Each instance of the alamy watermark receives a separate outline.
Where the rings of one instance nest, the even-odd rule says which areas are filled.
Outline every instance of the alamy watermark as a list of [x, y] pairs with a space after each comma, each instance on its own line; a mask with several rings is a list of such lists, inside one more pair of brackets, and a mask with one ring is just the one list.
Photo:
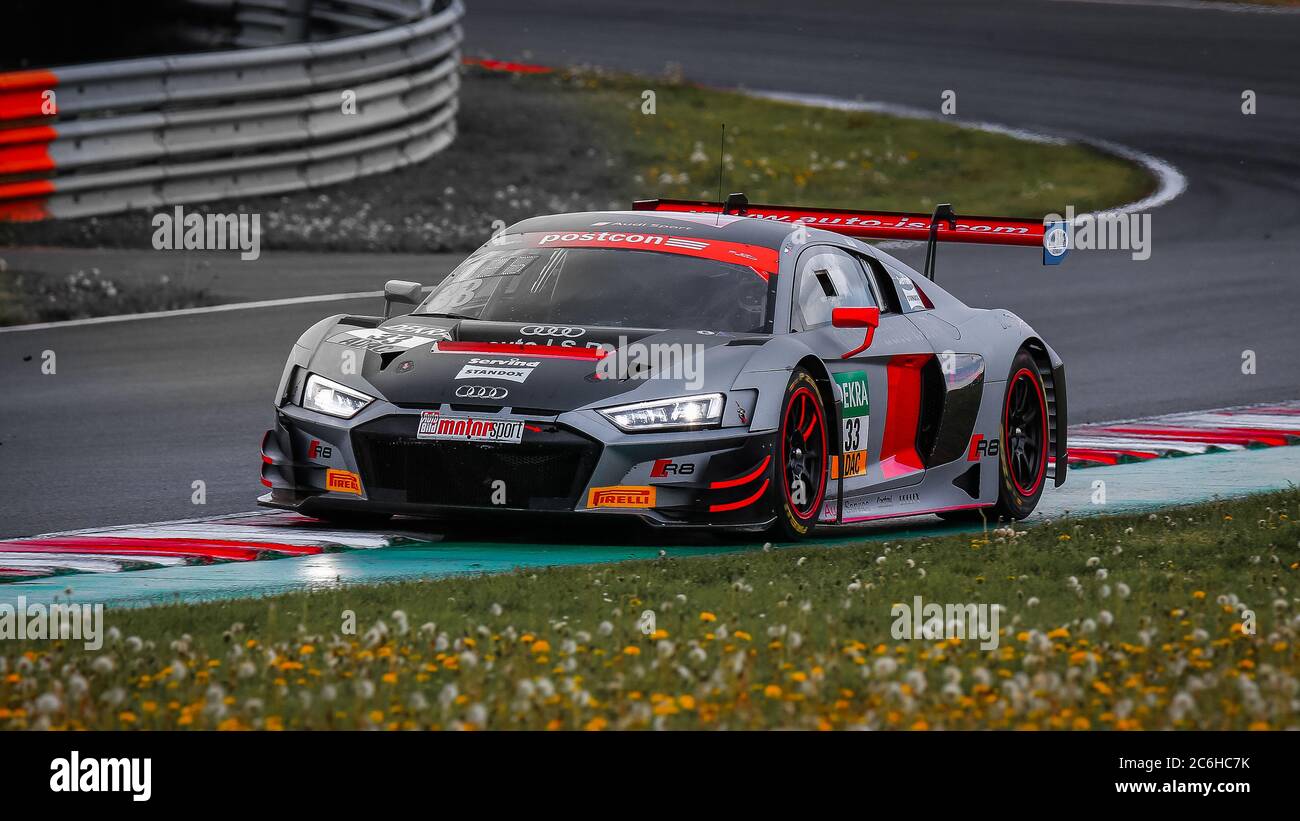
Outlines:
[[980, 649], [995, 650], [999, 645], [999, 605], [982, 603], [948, 603], [924, 602], [919, 595], [914, 597], [912, 604], [896, 603], [891, 606], [891, 615], [895, 619], [891, 627], [891, 635], [896, 640], [980, 639]]
[[69, 640], [82, 641], [86, 650], [97, 651], [103, 646], [103, 627], [104, 605], [100, 603], [94, 604], [58, 603], [47, 605], [40, 603], [27, 603], [25, 596], [19, 596], [16, 604], [0, 603], [0, 640]]
[[620, 335], [616, 348], [600, 360], [596, 368], [597, 378], [612, 380], [665, 379], [683, 380], [688, 390], [699, 390], [704, 384], [702, 369], [704, 346], [700, 344], [680, 343], [651, 343], [629, 342], [627, 337]]
[[232, 213], [224, 214], [187, 212], [178, 204], [172, 213], [160, 212], [153, 216], [151, 223], [155, 230], [151, 241], [155, 250], [239, 250], [241, 259], [247, 261], [257, 260], [260, 255], [260, 214]]
[[107, 758], [81, 757], [79, 751], [73, 749], [68, 757], [59, 757], [52, 760], [50, 765], [51, 775], [49, 784], [51, 792], [119, 792], [131, 794], [134, 802], [148, 801], [151, 797], [151, 758]]
[[1067, 206], [1065, 215], [1051, 214], [1044, 217], [1045, 224], [1062, 223], [1066, 234], [1067, 248], [1078, 250], [1129, 250], [1134, 261], [1145, 261], [1151, 257], [1151, 217], [1150, 213], [1093, 212], [1077, 215], [1073, 205]]

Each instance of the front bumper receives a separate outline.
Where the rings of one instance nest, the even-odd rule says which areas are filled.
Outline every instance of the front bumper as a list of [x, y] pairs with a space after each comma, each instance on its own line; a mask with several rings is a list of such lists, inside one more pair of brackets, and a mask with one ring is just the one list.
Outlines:
[[[432, 517], [515, 513], [634, 517], [656, 526], [758, 529], [770, 524], [775, 516], [767, 477], [776, 437], [770, 432], [752, 432], [745, 426], [672, 433], [624, 434], [593, 412], [579, 411], [546, 417], [499, 413], [501, 419], [522, 419], [526, 424], [519, 444], [420, 440], [416, 435], [422, 409], [401, 408], [380, 401], [351, 420], [340, 420], [290, 405], [277, 408], [275, 427], [264, 435], [262, 451], [262, 484], [270, 488], [258, 504], [315, 515], [360, 512]], [[444, 413], [491, 413], [496, 417], [500, 409], [442, 406]]]

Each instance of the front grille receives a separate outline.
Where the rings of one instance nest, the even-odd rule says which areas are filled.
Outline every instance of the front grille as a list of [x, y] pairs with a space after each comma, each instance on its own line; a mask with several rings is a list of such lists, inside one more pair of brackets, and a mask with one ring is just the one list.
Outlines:
[[[492, 508], [515, 508], [535, 510], [571, 510], [588, 481], [600, 453], [600, 444], [565, 428], [543, 423], [540, 431], [526, 430], [522, 444], [506, 444], [418, 440], [415, 436], [417, 417], [398, 416], [380, 419], [354, 430], [352, 437], [364, 489], [370, 499], [381, 502]], [[504, 481], [505, 504], [492, 503], [495, 481]]]

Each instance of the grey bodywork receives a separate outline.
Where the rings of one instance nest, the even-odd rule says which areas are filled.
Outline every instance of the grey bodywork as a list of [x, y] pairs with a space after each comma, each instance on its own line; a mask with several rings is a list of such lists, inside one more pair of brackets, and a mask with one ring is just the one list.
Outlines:
[[[686, 341], [704, 344], [701, 386], [670, 378], [638, 379], [568, 408], [554, 397], [547, 404], [555, 414], [516, 413], [510, 399], [501, 403], [499, 418], [552, 422], [601, 442], [600, 457], [570, 513], [581, 515], [637, 515], [653, 525], [758, 528], [771, 524], [775, 515], [770, 508], [748, 520], [718, 522], [701, 509], [698, 516], [665, 515], [656, 509], [629, 510], [589, 509], [582, 503], [589, 488], [654, 485], [663, 508], [697, 499], [711, 462], [777, 431], [783, 395], [795, 367], [811, 370], [828, 399], [828, 431], [838, 435], [845, 394], [834, 377], [850, 372], [865, 373], [871, 410], [866, 419], [866, 474], [828, 482], [819, 522], [823, 526], [848, 525], [869, 519], [990, 506], [998, 500], [999, 477], [997, 452], [972, 457], [964, 445], [974, 434], [997, 439], [1006, 383], [1016, 353], [1027, 348], [1035, 358], [1044, 381], [1052, 384], [1051, 445], [1057, 485], [1065, 478], [1065, 381], [1062, 360], [1030, 326], [1007, 310], [972, 308], [880, 249], [830, 231], [735, 217], [730, 225], [706, 226], [707, 233], [779, 249], [771, 335], [715, 333], [702, 329], [655, 330], [643, 341]], [[452, 412], [453, 399], [430, 392], [395, 403], [383, 388], [395, 382], [374, 372], [377, 353], [359, 349], [360, 366], [348, 371], [331, 337], [346, 329], [422, 325], [431, 337], [454, 337], [458, 321], [430, 316], [358, 317], [340, 315], [326, 318], [302, 335], [290, 354], [276, 397], [277, 429], [268, 441], [279, 450], [275, 466], [295, 490], [264, 495], [261, 504], [312, 511], [315, 503], [345, 509], [368, 510], [367, 500], [320, 492], [309, 471], [324, 468], [361, 471], [348, 436], [356, 427], [386, 417], [409, 415], [417, 419], [422, 408]], [[938, 360], [973, 354], [983, 359], [977, 405], [946, 438], [962, 441], [961, 456], [908, 471], [886, 471], [878, 459], [888, 424], [887, 410], [917, 404], [918, 397], [890, 396], [890, 365], [903, 356]], [[881, 265], [894, 289], [899, 311], [883, 313], [871, 347], [852, 358], [840, 358], [862, 341], [862, 330], [827, 327], [791, 334], [795, 271], [802, 254], [827, 246], [846, 250]], [[727, 395], [722, 424], [712, 429], [667, 433], [623, 433], [596, 409], [646, 400], [712, 392]], [[667, 213], [594, 212], [533, 218], [506, 228], [504, 235], [616, 225], [635, 226], [639, 232], [702, 232], [699, 215]], [[298, 407], [292, 397], [310, 371], [380, 398], [351, 420], [337, 419]], [[650, 477], [656, 459], [690, 460], [696, 467], [691, 477]], [[574, 397], [578, 380], [555, 369], [544, 385], [558, 396]], [[302, 458], [312, 440], [329, 445], [329, 460]], [[878, 305], [892, 302], [879, 278], [867, 277]], [[915, 288], [921, 287], [933, 308], [918, 304]], [[378, 507], [389, 512], [413, 511]]]

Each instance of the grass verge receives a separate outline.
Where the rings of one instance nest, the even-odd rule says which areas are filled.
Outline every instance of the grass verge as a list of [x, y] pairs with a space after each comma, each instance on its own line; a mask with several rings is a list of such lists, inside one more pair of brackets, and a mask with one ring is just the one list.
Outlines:
[[[1081, 211], [1134, 201], [1152, 190], [1154, 181], [1139, 167], [1083, 146], [1032, 143], [939, 122], [812, 108], [695, 86], [674, 78], [643, 78], [587, 72], [517, 77], [470, 69], [462, 89], [458, 139], [445, 153], [413, 168], [292, 195], [241, 199], [192, 206], [198, 211], [262, 213], [263, 248], [403, 252], [470, 251], [490, 236], [495, 220], [506, 223], [543, 213], [629, 207], [633, 199], [655, 196], [713, 198], [717, 196], [719, 128], [727, 123], [726, 191], [743, 190], [756, 202], [929, 211], [936, 202], [953, 202], [959, 212], [1037, 216], [1073, 205]], [[148, 211], [32, 224], [0, 224], [0, 244], [118, 247], [147, 247], [153, 232]], [[645, 91], [654, 91], [654, 114], [643, 113]]]
[[[265, 599], [108, 612], [109, 638], [99, 652], [86, 651], [79, 642], [6, 642], [0, 650], [0, 728], [526, 728], [530, 729], [703, 728], [1296, 729], [1300, 724], [1300, 618], [1296, 611], [1300, 490], [1293, 490], [1145, 515], [1070, 519], [936, 539], [840, 547], [801, 547], [743, 554], [515, 572], [498, 575], [298, 593]], [[892, 606], [917, 596], [928, 602], [1000, 604], [1000, 646], [983, 651], [973, 639], [894, 639]], [[639, 629], [647, 610], [654, 612], [655, 632]]]

